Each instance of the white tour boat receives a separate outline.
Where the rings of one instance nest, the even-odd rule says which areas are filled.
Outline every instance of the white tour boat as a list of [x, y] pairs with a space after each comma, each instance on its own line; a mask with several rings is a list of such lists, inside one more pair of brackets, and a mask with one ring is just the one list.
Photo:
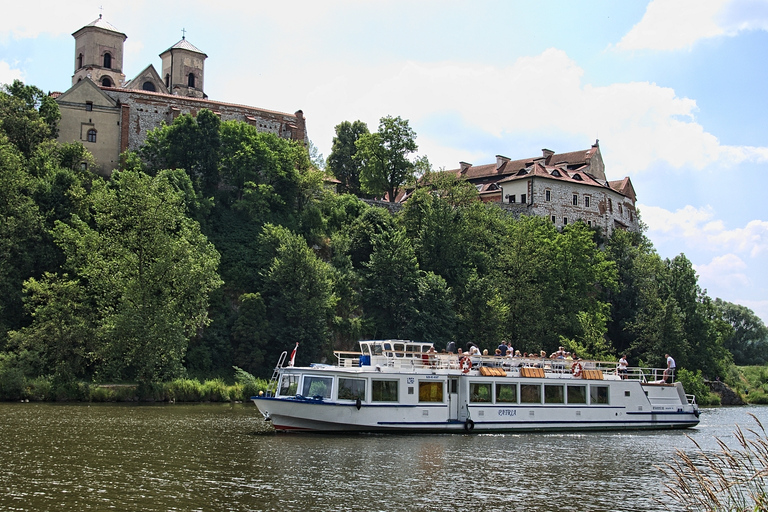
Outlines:
[[699, 423], [699, 410], [693, 395], [686, 395], [681, 382], [672, 382], [673, 376], [664, 378], [664, 369], [629, 368], [625, 374], [618, 373], [615, 363], [563, 359], [468, 356], [430, 352], [431, 343], [397, 340], [360, 341], [361, 353], [336, 352], [338, 365], [313, 364], [308, 367], [292, 367], [295, 350], [287, 366], [285, 351], [281, 356], [266, 393], [252, 398], [261, 413], [279, 431], [354, 432], [432, 432], [573, 431], [619, 429], [664, 429], [693, 427]]

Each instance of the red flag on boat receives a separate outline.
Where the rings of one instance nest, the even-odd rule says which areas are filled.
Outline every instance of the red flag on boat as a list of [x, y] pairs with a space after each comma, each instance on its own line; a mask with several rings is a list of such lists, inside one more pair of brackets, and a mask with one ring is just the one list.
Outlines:
[[289, 367], [293, 367], [297, 350], [299, 344], [300, 343], [296, 342], [296, 345], [291, 354], [290, 358]]

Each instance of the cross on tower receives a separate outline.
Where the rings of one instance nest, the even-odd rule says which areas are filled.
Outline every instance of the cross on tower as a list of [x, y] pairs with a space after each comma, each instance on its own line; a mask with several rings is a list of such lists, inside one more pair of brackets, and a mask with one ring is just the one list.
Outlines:
[[183, 28], [182, 27], [182, 32], [183, 36], [182, 39], [185, 39], [185, 34], [186, 30]]

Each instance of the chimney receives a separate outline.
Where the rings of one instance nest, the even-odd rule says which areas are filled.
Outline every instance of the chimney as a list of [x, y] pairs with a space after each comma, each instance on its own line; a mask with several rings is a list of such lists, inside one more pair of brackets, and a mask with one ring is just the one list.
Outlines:
[[545, 165], [549, 165], [551, 157], [555, 154], [555, 152], [551, 150], [545, 148], [543, 149], [542, 150], [543, 156], [545, 160]]
[[465, 174], [472, 165], [473, 164], [465, 162], [461, 161], [463, 162], [459, 162], [461, 171], [461, 174]]
[[510, 161], [510, 159], [501, 155], [496, 155], [497, 162], [496, 163], [496, 170], [499, 171], [504, 165]]

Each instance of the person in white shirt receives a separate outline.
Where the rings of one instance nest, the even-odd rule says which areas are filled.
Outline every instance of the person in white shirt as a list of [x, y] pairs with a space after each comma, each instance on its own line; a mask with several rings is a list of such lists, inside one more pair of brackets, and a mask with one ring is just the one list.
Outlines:
[[628, 370], [628, 364], [625, 355], [622, 355], [618, 363], [617, 370], [622, 379], [626, 378], [626, 377]]
[[662, 382], [666, 383], [668, 377], [674, 377], [674, 373], [676, 366], [675, 360], [668, 354], [665, 354], [667, 365], [666, 369], [664, 370]]

